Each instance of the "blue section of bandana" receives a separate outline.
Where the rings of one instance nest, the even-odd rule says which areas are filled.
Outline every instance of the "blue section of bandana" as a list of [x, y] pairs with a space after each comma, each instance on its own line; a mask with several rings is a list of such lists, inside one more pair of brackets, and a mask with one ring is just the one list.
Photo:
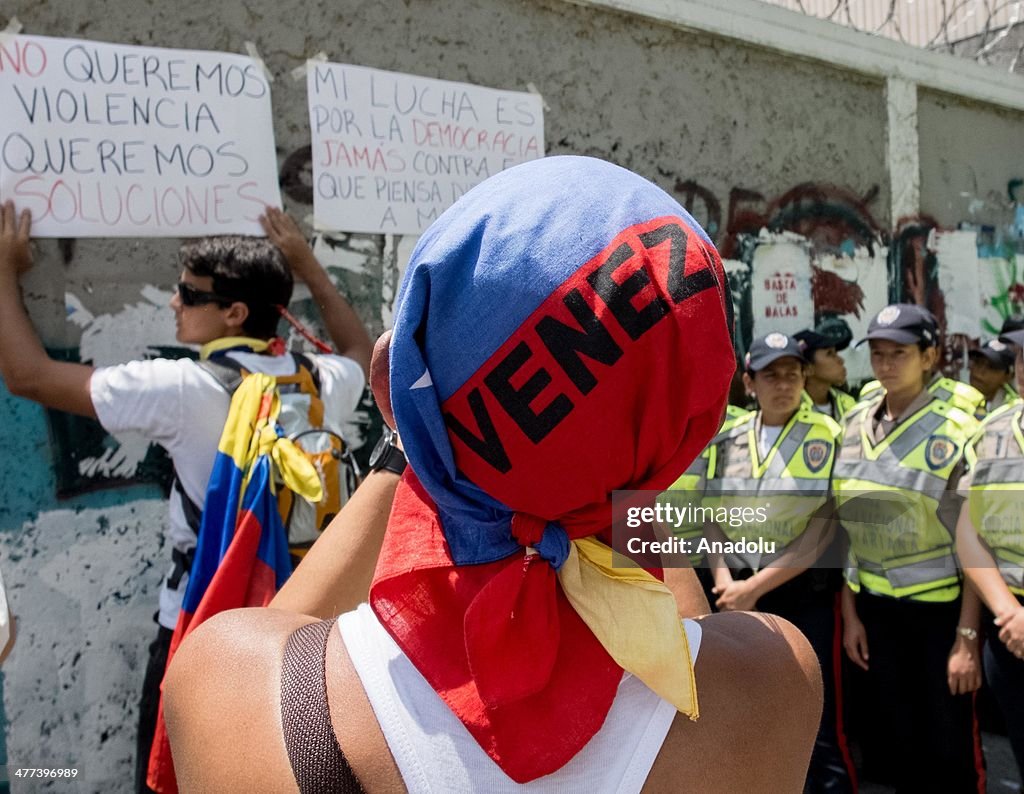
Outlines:
[[[510, 531], [511, 511], [460, 474], [456, 467], [440, 405], [460, 388], [561, 284], [610, 244], [625, 228], [663, 216], [678, 216], [712, 245], [698, 225], [672, 197], [639, 175], [598, 159], [566, 156], [540, 159], [503, 171], [475, 187], [438, 218], [422, 236], [411, 257], [400, 292], [390, 356], [392, 406], [412, 469], [436, 504], [455, 564], [488, 563], [520, 550]], [[545, 550], [553, 561], [561, 557], [553, 547]]]

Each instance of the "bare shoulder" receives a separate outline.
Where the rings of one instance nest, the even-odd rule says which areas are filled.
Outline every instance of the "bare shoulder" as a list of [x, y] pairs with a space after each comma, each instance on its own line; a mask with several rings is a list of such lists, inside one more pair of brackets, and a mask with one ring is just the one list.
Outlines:
[[696, 722], [678, 714], [645, 785], [645, 792], [673, 791], [682, 775], [694, 792], [729, 792], [747, 789], [768, 792], [801, 792], [820, 716], [822, 693], [821, 672], [813, 650], [801, 633], [789, 622], [770, 614], [734, 612], [708, 616], [700, 621], [703, 634], [695, 670], [700, 716]]
[[179, 786], [183, 791], [297, 791], [285, 749], [280, 724], [280, 691], [281, 661], [288, 636], [313, 619], [267, 608], [235, 610], [222, 613], [201, 624], [182, 644], [170, 665], [164, 684], [165, 714]]

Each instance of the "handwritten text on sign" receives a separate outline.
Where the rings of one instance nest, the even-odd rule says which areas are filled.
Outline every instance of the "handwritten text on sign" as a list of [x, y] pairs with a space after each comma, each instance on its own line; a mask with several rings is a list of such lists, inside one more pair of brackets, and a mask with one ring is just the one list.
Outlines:
[[314, 212], [317, 228], [357, 232], [419, 234], [460, 196], [489, 176], [511, 166], [543, 156], [543, 107], [539, 95], [504, 91], [359, 67], [310, 61], [307, 79], [312, 136], [314, 181]]
[[0, 189], [0, 196], [32, 211], [34, 236], [173, 236], [224, 233], [262, 234], [257, 219], [265, 204], [280, 206], [269, 87], [261, 67], [249, 57], [221, 53], [149, 48], [40, 37], [18, 36], [0, 40]]
[[813, 324], [813, 308], [811, 288], [812, 269], [810, 251], [806, 240], [797, 236], [763, 234], [754, 252], [752, 265], [751, 300], [753, 315], [753, 333], [755, 337], [774, 332], [792, 334]]

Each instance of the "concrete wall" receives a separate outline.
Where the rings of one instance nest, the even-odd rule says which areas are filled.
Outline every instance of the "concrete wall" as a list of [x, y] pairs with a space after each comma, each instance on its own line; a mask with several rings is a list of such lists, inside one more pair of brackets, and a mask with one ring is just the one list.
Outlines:
[[[1013, 223], [1016, 203], [1010, 197], [1008, 186], [1011, 179], [1024, 177], [1024, 113], [995, 108], [937, 92], [921, 91], [919, 95], [919, 116], [921, 187], [921, 213], [934, 217], [941, 225], [952, 228], [962, 221], [983, 225], [1005, 227]], [[1024, 190], [1019, 196], [1024, 201]]]
[[[0, 25], [16, 14], [28, 33], [148, 45], [241, 51], [253, 40], [274, 78], [275, 131], [286, 204], [299, 218], [311, 212], [305, 87], [289, 73], [320, 50], [333, 60], [521, 91], [532, 83], [545, 97], [547, 151], [601, 156], [638, 171], [679, 196], [733, 261], [748, 337], [752, 320], [748, 291], [761, 227], [800, 234], [806, 256], [854, 262], [885, 289], [890, 186], [886, 166], [886, 105], [883, 81], [711, 36], [552, 0], [411, 0], [383, 3], [293, 0], [158, 3], [151, 0], [5, 0]], [[0, 388], [0, 405], [13, 420], [0, 430], [0, 560], [22, 628], [19, 645], [4, 669], [3, 694], [9, 764], [73, 763], [85, 772], [84, 790], [129, 790], [135, 708], [158, 583], [168, 557], [162, 539], [161, 463], [139, 440], [105, 438], [86, 422], [71, 422], [9, 397]], [[37, 268], [25, 281], [27, 303], [47, 345], [94, 364], [110, 363], [174, 347], [165, 303], [177, 274], [174, 240], [75, 240], [40, 244]], [[408, 238], [338, 235], [318, 241], [317, 250], [374, 332], [389, 323], [399, 272], [415, 241]], [[944, 226], [961, 219], [962, 172], [981, 173], [984, 148], [965, 149], [951, 132], [933, 151], [963, 153], [951, 178], [922, 151], [922, 191]], [[922, 128], [941, 127], [939, 100], [921, 99]], [[986, 110], [1000, 136], [1022, 126]], [[964, 109], [955, 124], [969, 125], [973, 110]], [[993, 169], [1013, 167], [1008, 152]]]

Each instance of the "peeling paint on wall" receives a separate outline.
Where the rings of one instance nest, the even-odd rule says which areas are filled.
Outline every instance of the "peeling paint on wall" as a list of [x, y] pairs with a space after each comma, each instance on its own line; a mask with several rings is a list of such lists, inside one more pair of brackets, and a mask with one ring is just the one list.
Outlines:
[[[11, 727], [7, 736], [7, 764], [40, 767], [71, 766], [79, 768], [79, 780], [70, 787], [82, 791], [124, 791], [133, 774], [135, 724], [148, 643], [156, 632], [152, 616], [167, 557], [161, 536], [167, 504], [161, 499], [140, 499], [137, 493], [128, 504], [73, 510], [47, 510], [15, 532], [0, 532], [0, 554], [12, 609], [18, 618], [18, 639], [4, 666], [4, 712]], [[46, 784], [14, 785], [14, 790], [69, 790], [68, 780]]]

